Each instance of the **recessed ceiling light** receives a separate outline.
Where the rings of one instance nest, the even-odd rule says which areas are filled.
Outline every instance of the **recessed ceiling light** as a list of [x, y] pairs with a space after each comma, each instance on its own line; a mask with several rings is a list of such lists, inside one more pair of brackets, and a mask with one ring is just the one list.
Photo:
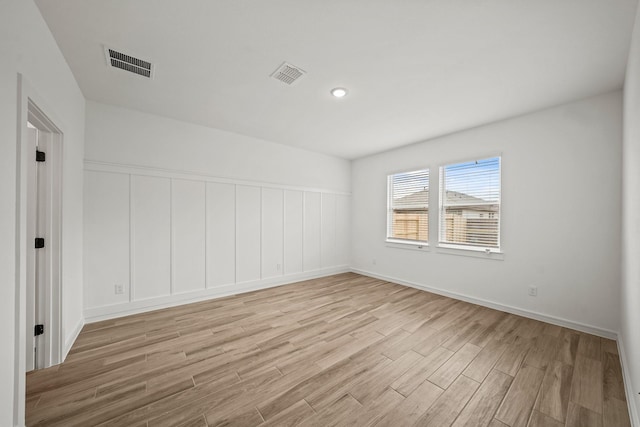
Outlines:
[[344, 88], [335, 88], [330, 91], [330, 92], [334, 97], [341, 98], [347, 95], [347, 90]]

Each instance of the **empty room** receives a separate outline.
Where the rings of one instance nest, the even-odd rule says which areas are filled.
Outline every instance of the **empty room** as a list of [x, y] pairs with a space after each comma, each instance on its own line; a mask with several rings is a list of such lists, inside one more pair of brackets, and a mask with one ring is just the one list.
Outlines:
[[233, 426], [640, 427], [640, 13], [637, 0], [319, 1], [1, 0], [0, 5], [0, 309], [0, 426], [55, 426], [194, 427]]

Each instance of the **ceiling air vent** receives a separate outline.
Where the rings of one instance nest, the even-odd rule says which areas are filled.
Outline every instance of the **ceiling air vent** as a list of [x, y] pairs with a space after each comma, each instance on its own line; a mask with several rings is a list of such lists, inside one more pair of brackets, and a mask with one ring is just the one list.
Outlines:
[[285, 62], [277, 68], [271, 75], [271, 77], [284, 83], [288, 85], [291, 85], [297, 81], [301, 77], [307, 72], [291, 64]]
[[153, 64], [147, 61], [131, 56], [110, 48], [105, 48], [105, 53], [107, 61], [111, 66], [117, 68], [140, 75], [147, 78], [151, 78], [153, 74]]

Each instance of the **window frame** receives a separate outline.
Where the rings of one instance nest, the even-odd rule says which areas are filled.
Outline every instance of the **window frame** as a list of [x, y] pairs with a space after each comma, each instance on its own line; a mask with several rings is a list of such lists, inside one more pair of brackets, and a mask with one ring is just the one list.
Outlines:
[[[386, 198], [387, 202], [386, 219], [386, 230], [385, 239], [387, 246], [397, 248], [423, 250], [429, 248], [429, 240], [431, 216], [431, 208], [429, 203], [431, 196], [431, 168], [427, 166], [412, 168], [408, 170], [404, 170], [390, 173], [387, 174], [387, 191]], [[393, 229], [393, 220], [392, 216], [393, 208], [392, 204], [393, 194], [393, 177], [397, 175], [415, 173], [417, 172], [426, 172], [428, 176], [427, 183], [428, 181], [427, 214], [427, 240], [405, 239], [392, 237]]]
[[[438, 168], [438, 203], [437, 234], [438, 240], [437, 247], [441, 253], [466, 254], [484, 254], [488, 255], [495, 254], [503, 254], [502, 231], [502, 195], [503, 191], [502, 180], [502, 152], [497, 154], [477, 156], [463, 160], [451, 161], [445, 163], [441, 163]], [[459, 164], [477, 161], [487, 160], [498, 158], [498, 175], [499, 191], [497, 203], [498, 207], [497, 242], [497, 247], [491, 247], [458, 243], [452, 243], [441, 240], [443, 231], [442, 224], [442, 217], [444, 214], [444, 200], [446, 196], [445, 179], [444, 171], [446, 167]]]

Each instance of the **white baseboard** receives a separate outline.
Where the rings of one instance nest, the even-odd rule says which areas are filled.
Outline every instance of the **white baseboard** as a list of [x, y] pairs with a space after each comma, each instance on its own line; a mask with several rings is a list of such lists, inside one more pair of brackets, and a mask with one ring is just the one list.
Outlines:
[[197, 291], [159, 297], [112, 305], [84, 309], [84, 316], [86, 324], [154, 310], [238, 294], [279, 286], [301, 281], [318, 278], [351, 271], [349, 267], [345, 265], [315, 270], [307, 272], [247, 282], [228, 285]]
[[62, 353], [60, 363], [64, 362], [71, 348], [75, 342], [85, 324], [85, 319], [80, 319], [80, 320], [72, 332], [65, 340], [64, 344], [64, 348], [62, 349]]
[[631, 425], [635, 427], [640, 427], [640, 419], [635, 397], [636, 393], [632, 385], [632, 381], [629, 369], [629, 360], [626, 355], [624, 343], [622, 338], [622, 334], [619, 334], [617, 342], [620, 362], [622, 367], [622, 371], [626, 394], [630, 420], [631, 420]]
[[464, 301], [517, 315], [576, 330], [605, 338], [616, 340], [618, 335], [617, 332], [549, 315], [535, 312], [478, 298], [433, 287], [422, 284], [386, 276], [363, 270], [352, 268], [352, 272], [398, 284], [430, 292], [436, 294]]

